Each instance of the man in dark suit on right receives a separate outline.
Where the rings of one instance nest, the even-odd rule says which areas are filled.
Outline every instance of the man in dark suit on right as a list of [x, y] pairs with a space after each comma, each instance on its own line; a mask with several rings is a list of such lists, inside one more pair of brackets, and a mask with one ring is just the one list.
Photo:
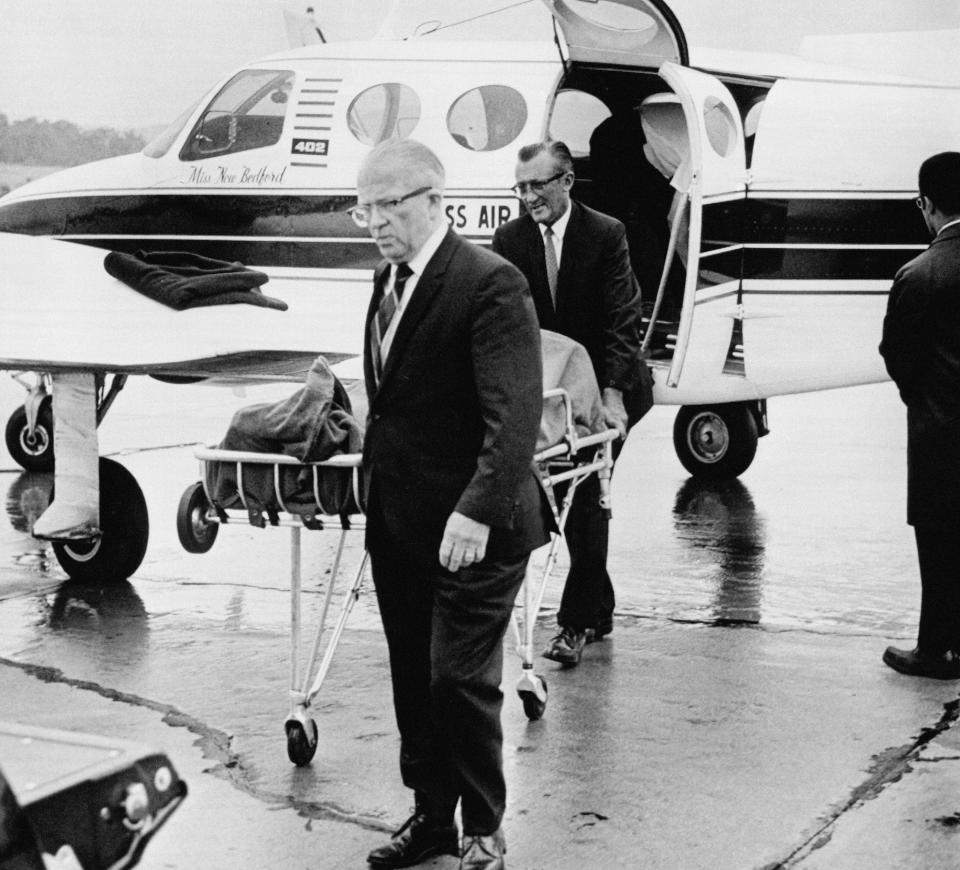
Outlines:
[[[574, 178], [572, 155], [564, 142], [548, 141], [526, 146], [519, 150], [515, 190], [522, 200], [527, 213], [497, 228], [492, 248], [523, 271], [530, 286], [541, 328], [561, 333], [584, 345], [590, 357], [602, 392], [604, 415], [608, 426], [618, 428], [622, 437], [652, 404], [650, 375], [640, 356], [640, 290], [632, 270], [624, 224], [570, 199]], [[593, 474], [577, 488], [565, 531], [571, 562], [558, 614], [559, 631], [544, 652], [545, 657], [571, 666], [579, 663], [585, 644], [611, 633], [615, 593], [606, 567], [609, 520], [600, 505], [599, 479]]]
[[888, 646], [883, 657], [885, 664], [904, 674], [942, 679], [960, 679], [960, 455], [956, 449], [960, 441], [960, 152], [943, 152], [924, 160], [919, 171], [919, 195], [915, 201], [934, 240], [929, 248], [900, 269], [890, 292], [880, 352], [907, 408], [908, 440], [908, 487], [907, 520], [915, 529], [922, 589], [917, 647], [910, 651]]

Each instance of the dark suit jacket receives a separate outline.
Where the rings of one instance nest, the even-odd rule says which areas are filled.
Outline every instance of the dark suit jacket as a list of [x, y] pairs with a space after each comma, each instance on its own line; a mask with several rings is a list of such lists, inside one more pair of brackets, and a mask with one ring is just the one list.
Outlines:
[[907, 407], [908, 431], [908, 521], [912, 524], [933, 522], [953, 525], [955, 535], [960, 517], [960, 313], [960, 225], [954, 225], [941, 233], [924, 252], [901, 268], [896, 276], [889, 296], [880, 351]]
[[[375, 292], [366, 319], [364, 365], [369, 401], [369, 413], [363, 453], [370, 498], [392, 539], [427, 565], [437, 565], [439, 546], [448, 517], [454, 510], [492, 527], [486, 558], [512, 558], [547, 542], [549, 505], [531, 465], [542, 409], [542, 365], [538, 324], [528, 287], [521, 273], [503, 259], [458, 237], [451, 229], [416, 284], [391, 346], [379, 389], [375, 388], [369, 346], [369, 325], [380, 299]], [[376, 272], [375, 285], [378, 289], [388, 264], [382, 263]], [[370, 540], [375, 521], [367, 526], [368, 545]]]
[[500, 226], [493, 237], [493, 249], [520, 268], [530, 285], [541, 326], [574, 339], [584, 346], [590, 355], [600, 388], [611, 386], [627, 392], [637, 384], [641, 362], [637, 356], [640, 345], [640, 291], [632, 271], [624, 225], [619, 221], [572, 200], [570, 219], [564, 236], [558, 280], [556, 311], [553, 306], [547, 281], [542, 234], [534, 220], [527, 214]]

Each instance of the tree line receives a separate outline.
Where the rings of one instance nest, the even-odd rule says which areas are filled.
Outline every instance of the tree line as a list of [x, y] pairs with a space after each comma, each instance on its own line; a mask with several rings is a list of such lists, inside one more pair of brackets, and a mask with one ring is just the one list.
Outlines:
[[72, 166], [103, 158], [136, 152], [142, 149], [146, 143], [141, 135], [131, 130], [119, 131], [108, 128], [84, 130], [68, 121], [47, 121], [34, 118], [10, 122], [6, 115], [0, 113], [0, 162], [33, 165]]

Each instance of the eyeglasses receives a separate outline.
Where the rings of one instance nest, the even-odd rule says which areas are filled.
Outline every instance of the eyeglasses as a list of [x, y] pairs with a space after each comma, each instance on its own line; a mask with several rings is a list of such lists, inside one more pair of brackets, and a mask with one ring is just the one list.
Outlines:
[[542, 180], [534, 180], [527, 182], [519, 182], [510, 188], [517, 196], [521, 196], [530, 191], [536, 194], [540, 194], [551, 183], [567, 174], [567, 170], [562, 170], [548, 179]]
[[914, 202], [917, 207], [922, 210], [924, 207], [924, 201], [925, 197], [922, 195], [915, 197]]
[[407, 200], [432, 190], [432, 186], [424, 186], [395, 199], [382, 200], [367, 204], [358, 204], [346, 210], [358, 227], [368, 227], [373, 208], [384, 214], [393, 214], [400, 205]]

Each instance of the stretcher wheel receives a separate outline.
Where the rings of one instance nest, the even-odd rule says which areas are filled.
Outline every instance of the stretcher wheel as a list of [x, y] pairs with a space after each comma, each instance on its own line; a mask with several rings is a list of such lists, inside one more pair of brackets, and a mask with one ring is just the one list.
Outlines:
[[544, 678], [535, 674], [534, 679], [538, 681], [543, 690], [544, 698], [539, 698], [536, 692], [528, 689], [518, 689], [518, 693], [524, 709], [525, 714], [530, 721], [536, 721], [542, 718], [546, 708], [548, 687]]
[[307, 766], [315, 755], [318, 743], [318, 733], [314, 719], [307, 717], [288, 719], [285, 724], [288, 757], [292, 763], [298, 766]]
[[207, 514], [211, 507], [201, 482], [197, 482], [188, 487], [184, 492], [179, 502], [177, 514], [177, 530], [180, 543], [187, 552], [200, 554], [209, 551], [215, 542], [219, 529], [219, 523], [208, 521]]
[[28, 471], [51, 471], [54, 467], [54, 435], [51, 397], [47, 396], [40, 404], [33, 434], [29, 431], [26, 408], [22, 406], [13, 412], [7, 422], [5, 433], [6, 446], [13, 460]]
[[100, 495], [100, 520], [101, 536], [95, 540], [77, 541], [53, 541], [53, 549], [60, 566], [73, 579], [92, 583], [107, 584], [126, 580], [138, 569], [145, 555], [149, 536], [149, 521], [147, 507], [142, 490], [133, 476], [125, 467], [110, 459], [99, 458]]

